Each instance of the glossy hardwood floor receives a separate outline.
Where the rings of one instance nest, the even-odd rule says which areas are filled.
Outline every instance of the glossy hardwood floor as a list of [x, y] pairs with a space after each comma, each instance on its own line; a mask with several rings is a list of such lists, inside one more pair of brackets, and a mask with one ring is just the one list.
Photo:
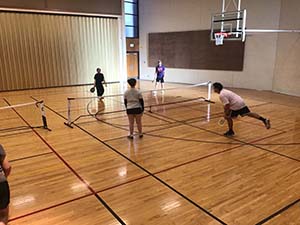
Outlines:
[[[10, 220], [9, 225], [53, 225], [102, 225], [123, 224], [140, 225], [144, 224], [163, 225], [173, 224], [184, 225], [213, 225], [217, 224], [240, 225], [249, 225], [260, 224], [277, 225], [300, 224], [299, 208], [300, 200], [300, 98], [268, 92], [240, 89], [233, 89], [242, 96], [253, 111], [270, 118], [272, 123], [272, 129], [266, 130], [261, 122], [248, 118], [238, 118], [234, 124], [236, 135], [231, 139], [222, 135], [226, 130], [226, 126], [219, 126], [218, 121], [222, 115], [222, 107], [216, 94], [212, 95], [217, 104], [210, 104], [199, 100], [178, 104], [153, 107], [150, 113], [147, 108], [143, 118], [145, 136], [141, 139], [135, 136], [134, 140], [127, 140], [128, 126], [126, 114], [122, 112], [96, 116], [98, 120], [92, 117], [83, 117], [75, 122], [73, 129], [64, 125], [67, 114], [67, 97], [93, 96], [89, 91], [89, 86], [57, 88], [0, 93], [0, 107], [28, 102], [36, 99], [45, 101], [48, 125], [52, 131], [32, 127], [41, 125], [41, 117], [38, 108], [34, 106], [5, 110], [0, 110], [0, 142], [6, 150], [13, 169], [9, 181], [11, 189]], [[100, 103], [93, 100], [72, 100], [72, 118], [87, 114], [87, 104], [90, 112], [94, 113], [98, 111], [107, 112], [123, 109], [122, 97], [106, 98]], [[206, 88], [191, 88], [167, 91], [163, 94], [144, 93], [145, 105], [151, 105], [180, 101], [206, 95]], [[124, 92], [124, 86], [112, 83], [106, 90], [106, 95]], [[140, 82], [139, 87], [143, 90], [149, 90], [153, 85], [149, 82]], [[166, 84], [167, 88], [184, 86], [177, 84]]]

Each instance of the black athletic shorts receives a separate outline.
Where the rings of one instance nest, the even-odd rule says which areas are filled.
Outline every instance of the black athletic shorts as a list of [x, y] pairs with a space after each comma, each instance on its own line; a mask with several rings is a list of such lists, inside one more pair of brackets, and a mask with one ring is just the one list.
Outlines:
[[10, 193], [9, 186], [7, 181], [5, 181], [0, 183], [0, 209], [6, 209], [10, 202]]
[[249, 108], [246, 106], [238, 110], [231, 110], [231, 117], [234, 118], [238, 117], [239, 115], [243, 117], [246, 114], [250, 112]]
[[132, 109], [128, 109], [126, 110], [127, 114], [134, 114], [135, 115], [143, 113], [143, 109], [141, 108], [134, 108]]
[[156, 78], [156, 82], [164, 83], [164, 77], [160, 78]]

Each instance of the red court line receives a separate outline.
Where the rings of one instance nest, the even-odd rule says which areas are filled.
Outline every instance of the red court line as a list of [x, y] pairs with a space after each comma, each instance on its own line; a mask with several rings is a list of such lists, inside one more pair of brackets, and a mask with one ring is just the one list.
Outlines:
[[[69, 165], [64, 159], [63, 157], [59, 155], [57, 151], [43, 138], [36, 130], [32, 128], [32, 130], [51, 150], [63, 163], [84, 185], [90, 190], [93, 194], [103, 205], [121, 224], [125, 224], [117, 214], [107, 205], [105, 201], [101, 199], [88, 183]], [[12, 109], [20, 118], [22, 120], [29, 126], [31, 125], [20, 115], [16, 109], [12, 108]], [[9, 106], [10, 104], [5, 98], [4, 100]]]
[[[187, 165], [191, 163], [205, 159], [210, 157], [215, 156], [219, 154], [221, 154], [244, 146], [248, 146], [248, 144], [246, 142], [245, 144], [241, 143], [240, 145], [218, 152], [208, 155], [192, 160], [181, 164], [179, 164], [175, 166], [162, 170], [153, 174], [157, 174], [165, 172], [179, 167]], [[276, 133], [278, 134], [274, 134], [267, 137], [261, 138], [254, 141], [259, 141], [275, 136], [282, 134], [283, 133]], [[255, 142], [253, 141], [249, 142], [251, 143]]]
[[[295, 161], [300, 162], [300, 160], [277, 152], [270, 150], [254, 144], [250, 142], [246, 142], [242, 140], [240, 140], [234, 137], [227, 137], [233, 140], [237, 141], [241, 143], [246, 144], [248, 145], [267, 152], [275, 154], [288, 159]], [[178, 121], [177, 119], [177, 121], [182, 123], [183, 124], [188, 125], [188, 126], [196, 128], [200, 130], [205, 131], [210, 133], [215, 134], [219, 136], [223, 136], [223, 135], [217, 132], [207, 129], [184, 122]], [[161, 114], [155, 113], [159, 115]], [[167, 118], [169, 118], [168, 116]]]
[[[77, 127], [83, 131], [88, 134], [95, 139], [106, 146], [111, 150], [118, 154], [142, 170], [161, 183], [177, 194], [182, 197], [200, 210], [219, 222], [226, 225], [223, 221], [198, 204], [181, 193], [174, 188], [158, 177], [153, 174], [149, 171], [137, 163], [121, 153], [116, 149], [104, 142], [94, 135], [92, 134], [88, 131], [76, 124], [73, 124]], [[66, 119], [66, 118], [46, 105], [46, 107], [54, 113], [63, 118]]]
[[204, 159], [220, 154], [236, 149], [240, 147], [245, 146], [245, 144], [243, 144], [227, 149], [224, 150], [219, 152], [216, 152], [212, 154], [207, 155], [199, 158], [197, 158], [193, 160], [188, 161], [177, 165], [160, 171], [153, 173], [156, 175], [171, 170], [187, 165]]
[[[244, 143], [244, 145], [248, 144], [249, 143]], [[168, 169], [173, 169], [174, 167], [170, 168]], [[267, 138], [271, 138], [269, 137], [271, 136], [267, 137]], [[235, 148], [241, 147], [239, 146]], [[209, 157], [208, 155], [206, 158]], [[241, 146], [243, 145], [242, 143]], [[177, 167], [179, 166], [178, 164]], [[277, 133], [276, 135], [278, 135]], [[263, 137], [262, 139], [264, 139]], [[227, 151], [229, 151], [228, 149]], [[220, 154], [219, 152], [218, 154]], [[203, 156], [202, 158], [204, 158]], [[166, 171], [165, 169], [164, 171]], [[275, 134], [274, 133], [274, 135], [275, 135]], [[265, 136], [265, 138], [266, 138], [266, 137]], [[257, 141], [257, 140], [256, 139], [256, 141]], [[225, 149], [225, 151], [226, 151], [226, 150]]]
[[93, 194], [91, 193], [89, 194], [87, 194], [77, 198], [73, 199], [57, 204], [51, 206], [38, 210], [32, 212], [16, 217], [9, 219], [9, 223], [10, 222], [21, 219], [26, 217], [31, 216], [38, 213], [54, 208], [70, 203], [75, 201], [78, 200], [91, 196], [93, 196]]
[[[38, 210], [32, 212], [16, 217], [13, 218], [8, 221], [10, 222], [21, 219], [26, 217], [31, 216], [38, 213], [52, 209], [69, 203], [94, 195], [93, 193], [90, 193], [77, 198], [73, 199], [57, 204], [51, 206]], [[130, 180], [126, 182], [116, 185], [110, 187], [97, 191], [97, 193], [101, 193], [115, 188], [118, 187], [132, 183], [136, 181], [141, 180], [145, 178], [150, 177], [150, 175], [146, 175], [132, 180]]]
[[126, 182], [115, 185], [101, 190], [97, 191], [97, 193], [105, 192], [106, 191], [119, 187], [135, 182], [143, 179], [149, 177], [151, 177], [149, 174], [147, 175], [145, 175], [132, 180], [130, 180]]

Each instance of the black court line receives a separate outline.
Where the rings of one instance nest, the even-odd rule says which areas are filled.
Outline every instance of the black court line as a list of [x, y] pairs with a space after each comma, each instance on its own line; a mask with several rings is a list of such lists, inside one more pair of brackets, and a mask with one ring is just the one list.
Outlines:
[[261, 225], [267, 222], [273, 218], [284, 212], [296, 204], [300, 202], [300, 199], [297, 200], [293, 202], [281, 209], [276, 212], [268, 217], [257, 223], [256, 225]]
[[15, 160], [9, 160], [9, 162], [15, 162], [25, 160], [34, 158], [43, 156], [53, 154], [53, 152], [45, 152], [47, 153], [43, 153], [39, 154], [26, 157], [14, 159]]
[[229, 142], [215, 141], [203, 140], [195, 139], [183, 138], [167, 136], [162, 135], [158, 135], [147, 133], [145, 134], [152, 137], [167, 139], [172, 140], [176, 140], [188, 142], [196, 142], [200, 143], [215, 144], [219, 144], [224, 145], [228, 144], [235, 145], [241, 145], [241, 143], [239, 142]]
[[[241, 143], [233, 142], [225, 142], [211, 141], [195, 139], [184, 138], [180, 138], [168, 136], [151, 134], [154, 131], [148, 131], [150, 132], [145, 132], [144, 134], [149, 136], [167, 139], [180, 140], [180, 141], [193, 142], [205, 143], [220, 144], [230, 144], [234, 145], [238, 144], [241, 145]], [[277, 143], [263, 144], [255, 143], [263, 140], [268, 139], [272, 137], [281, 135], [287, 133], [284, 131], [279, 132], [281, 133], [276, 133], [257, 140], [252, 140], [254, 141], [248, 142], [259, 146], [293, 146], [300, 145], [300, 142], [288, 143]], [[180, 126], [182, 125], [177, 125]], [[115, 138], [118, 139], [120, 138]], [[162, 128], [161, 130], [163, 130]], [[114, 140], [113, 138], [112, 140]]]
[[146, 115], [155, 119], [157, 119], [167, 123], [168, 124], [173, 123], [171, 121], [167, 120], [166, 120], [163, 118], [158, 117], [154, 115], [147, 111], [145, 111], [144, 114], [146, 114]]
[[[287, 155], [277, 152], [264, 148], [258, 145], [253, 144], [248, 142], [243, 141], [233, 137], [227, 137], [231, 139], [247, 145], [254, 147], [258, 149], [272, 153], [288, 159], [295, 161], [300, 162], [300, 160], [296, 158], [291, 157]], [[211, 130], [210, 130], [197, 126], [184, 122], [183, 122], [173, 119], [173, 120], [186, 125], [196, 128], [200, 130], [204, 131], [224, 137], [224, 135], [218, 133]], [[161, 114], [155, 113], [158, 114], [159, 116], [163, 116]], [[166, 118], [171, 119], [171, 118], [166, 116]], [[285, 133], [287, 132], [282, 132]]]
[[100, 142], [104, 145], [130, 162], [145, 172], [158, 181], [176, 193], [189, 202], [208, 215], [222, 224], [227, 224], [221, 220], [217, 217], [212, 214], [204, 208], [180, 192], [178, 191], [170, 185], [143, 167], [126, 156], [110, 145], [102, 141], [102, 140], [95, 136], [91, 133], [83, 128], [75, 124], [75, 126], [76, 126], [83, 131], [88, 134], [92, 137]]
[[[165, 130], [173, 128], [180, 126], [182, 126], [182, 123], [179, 123], [173, 120], [173, 122], [170, 121], [169, 124], [161, 125], [161, 127], [156, 129], [150, 130], [146, 132], [143, 132], [143, 134], [150, 134], [154, 132]], [[200, 121], [207, 118], [207, 116], [201, 116], [198, 118], [191, 118], [183, 121], [187, 122], [188, 121], [194, 121], [192, 122]], [[109, 139], [104, 140], [102, 141], [106, 142], [112, 141], [120, 139], [127, 138], [128, 135], [124, 136], [122, 136]], [[214, 118], [218, 118], [219, 113], [215, 114], [212, 114], [210, 119], [213, 119], [215, 115], [216, 117]], [[152, 115], [152, 113], [148, 112], [143, 113], [146, 115]], [[113, 126], [116, 125], [108, 122], [107, 122], [105, 123], [112, 126]], [[160, 120], [160, 117], [158, 117], [156, 118]], [[144, 125], [143, 126], [144, 128]]]
[[[225, 153], [226, 152], [234, 150], [244, 146], [246, 146], [246, 144], [240, 144], [240, 145], [226, 149], [222, 151], [213, 153], [212, 154], [200, 157], [193, 160], [188, 161], [181, 164], [176, 165], [172, 167], [162, 170], [158, 172], [155, 172], [155, 174], [157, 174], [168, 171], [172, 169], [178, 168], [182, 166], [188, 165], [188, 164], [208, 158], [221, 154]], [[257, 140], [254, 141], [260, 141], [265, 139], [266, 138], [261, 138]], [[275, 136], [279, 134], [277, 134], [272, 135]]]
[[[261, 127], [265, 127], [261, 125], [250, 121], [246, 121], [239, 118], [236, 118], [236, 120], [241, 121], [239, 122], [250, 124], [256, 126], [263, 128]], [[287, 131], [280, 129], [272, 127], [272, 129], [278, 131], [283, 132], [287, 132]], [[272, 121], [271, 119], [271, 123], [272, 125]]]
[[101, 190], [97, 191], [97, 193], [100, 193], [111, 190], [115, 188], [130, 184], [131, 183], [133, 183], [140, 180], [150, 177], [150, 175], [148, 174], [131, 180], [125, 181], [127, 182], [122, 183], [106, 188], [105, 188]]
[[[216, 220], [220, 223], [224, 225], [228, 225], [227, 224], [217, 217], [201, 206], [174, 188], [158, 177], [153, 174], [149, 171], [132, 160], [125, 155], [120, 152], [116, 149], [108, 144], [104, 142], [100, 139], [88, 131], [81, 127], [76, 124], [73, 125], [75, 126], [101, 143], [110, 149], [136, 166], [164, 185], [177, 194], [193, 205], [212, 218]], [[66, 118], [62, 115], [52, 109], [49, 106], [45, 105], [45, 107], [52, 111], [52, 112], [66, 120]]]
[[[149, 132], [143, 132], [144, 135], [145, 133], [145, 135], [152, 132], [165, 130], [168, 129], [174, 128], [180, 126], [181, 126], [183, 125], [176, 122], [173, 123], [167, 126], [165, 125], [162, 127], [148, 131]], [[117, 140], [125, 138], [127, 138], [128, 135], [124, 136], [122, 136], [109, 139], [103, 140], [104, 142], [108, 142]]]
[[[93, 189], [79, 174], [75, 171], [53, 147], [39, 134], [36, 130], [32, 128], [32, 130], [49, 148], [56, 156], [56, 157], [60, 159], [67, 168], [84, 184], [87, 188], [103, 205], [120, 223], [126, 225], [124, 221], [112, 210], [109, 206]], [[16, 109], [12, 108], [12, 109], [20, 118], [22, 120], [29, 126], [31, 125], [28, 122]], [[4, 100], [10, 107], [10, 103], [7, 101], [9, 100], [4, 99]]]
[[[90, 121], [80, 122], [75, 123], [78, 125], [81, 125], [94, 123], [99, 121], [104, 123], [108, 124], [117, 128], [121, 128], [128, 127], [128, 122], [128, 121], [126, 121], [127, 123], [125, 124], [119, 124], [110, 122], [106, 122], [112, 119], [103, 119], [95, 118], [95, 117], [91, 115], [91, 117], [94, 119]], [[161, 124], [151, 124], [147, 125], [143, 124], [143, 127], [154, 127], [167, 126], [173, 123], [171, 122], [167, 122], [169, 123]], [[147, 116], [149, 115], [145, 114], [143, 115], [147, 115]], [[159, 119], [158, 117], [155, 119]], [[124, 117], [123, 119], [125, 119]], [[127, 120], [127, 117], [126, 118]]]

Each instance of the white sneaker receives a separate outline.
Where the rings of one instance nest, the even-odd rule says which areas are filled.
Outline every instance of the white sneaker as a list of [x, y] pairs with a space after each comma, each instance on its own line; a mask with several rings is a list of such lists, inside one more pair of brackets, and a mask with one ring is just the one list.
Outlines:
[[153, 91], [153, 96], [156, 96], [157, 95], [157, 91]]

